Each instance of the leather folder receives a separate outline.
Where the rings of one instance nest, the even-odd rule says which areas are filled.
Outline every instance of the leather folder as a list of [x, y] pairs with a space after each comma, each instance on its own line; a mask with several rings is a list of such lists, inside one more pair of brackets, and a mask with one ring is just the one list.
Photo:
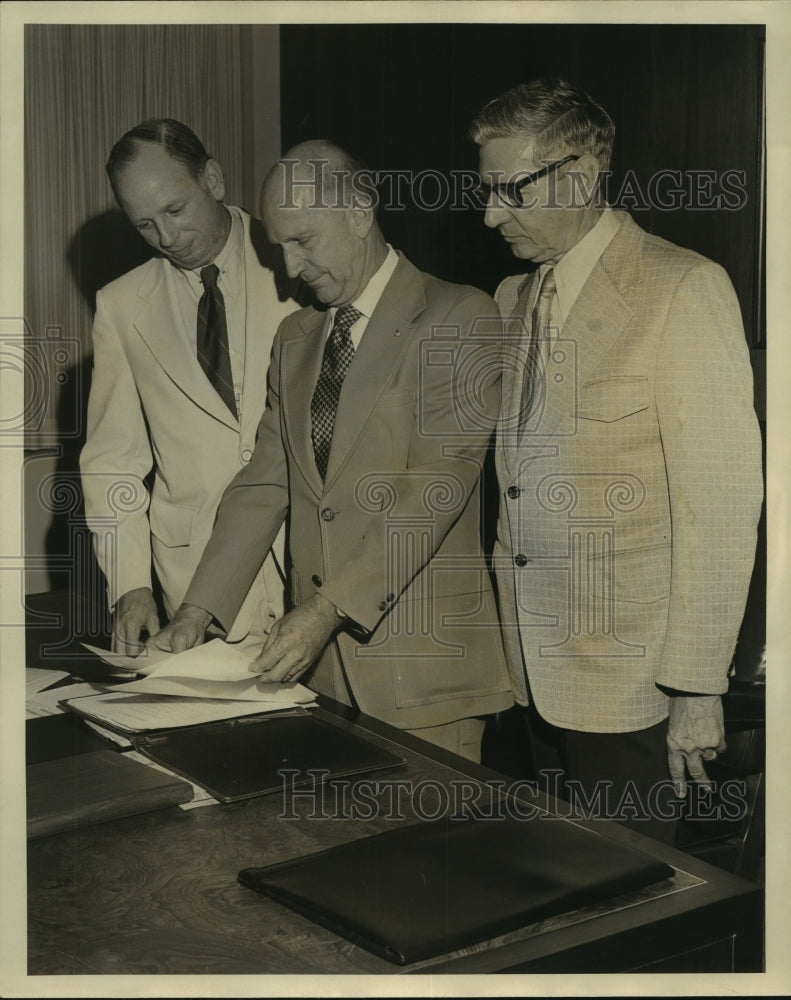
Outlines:
[[193, 799], [193, 788], [180, 778], [166, 774], [115, 751], [103, 750], [43, 761], [27, 766], [27, 835], [29, 839], [187, 802]]
[[155, 731], [133, 737], [133, 744], [140, 753], [207, 790], [213, 797], [225, 803], [314, 784], [330, 777], [349, 776], [404, 764], [404, 759], [370, 742], [364, 738], [314, 716], [309, 711], [298, 709], [294, 711], [243, 717], [197, 726]]
[[314, 854], [265, 867], [243, 869], [238, 876], [239, 883], [271, 898], [390, 962], [403, 965], [440, 955], [490, 939], [542, 919], [610, 899], [673, 875], [673, 869], [653, 858], [564, 819], [554, 817], [523, 820], [506, 816], [499, 819], [443, 819], [386, 831]]

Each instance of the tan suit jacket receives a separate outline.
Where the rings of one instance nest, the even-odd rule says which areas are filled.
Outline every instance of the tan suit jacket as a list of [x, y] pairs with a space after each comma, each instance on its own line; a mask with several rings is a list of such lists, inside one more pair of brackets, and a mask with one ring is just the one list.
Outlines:
[[316, 689], [332, 695], [326, 684], [336, 656], [360, 710], [403, 728], [430, 726], [499, 710], [512, 704], [490, 578], [481, 552], [479, 474], [499, 406], [499, 319], [494, 301], [476, 289], [448, 284], [418, 271], [402, 256], [370, 319], [344, 383], [338, 407], [326, 482], [318, 474], [312, 449], [310, 403], [319, 374], [326, 333], [326, 315], [310, 307], [286, 318], [278, 331], [270, 374], [270, 405], [263, 417], [253, 461], [232, 482], [219, 509], [217, 524], [185, 600], [211, 612], [223, 624], [231, 621], [279, 526], [288, 513], [292, 595], [298, 605], [319, 590], [355, 623], [353, 634], [341, 632], [308, 677]]
[[[744, 609], [754, 554], [762, 494], [761, 445], [752, 399], [752, 376], [737, 299], [725, 271], [709, 260], [646, 233], [624, 214], [621, 227], [594, 268], [564, 324], [546, 371], [546, 394], [520, 445], [515, 429], [522, 364], [515, 341], [506, 342], [503, 411], [498, 432], [497, 460], [501, 499], [496, 562], [506, 649], [516, 700], [527, 704], [529, 693], [542, 716], [557, 726], [593, 732], [633, 731], [658, 723], [668, 714], [668, 699], [656, 684], [687, 692], [713, 694], [727, 690], [727, 675]], [[525, 317], [533, 279], [517, 276], [506, 279], [495, 294], [503, 316]]]
[[[166, 290], [165, 271], [174, 265], [161, 258], [152, 259], [99, 291], [93, 332], [94, 360], [88, 411], [87, 439], [80, 460], [86, 514], [95, 538], [98, 561], [107, 579], [110, 607], [126, 590], [152, 586], [152, 562], [161, 583], [168, 615], [179, 606], [210, 534], [221, 495], [236, 472], [250, 461], [266, 394], [266, 375], [275, 332], [281, 319], [298, 306], [278, 292], [273, 272], [261, 263], [258, 248], [267, 245], [255, 222], [252, 241], [249, 215], [231, 207], [244, 221], [246, 302], [244, 384], [241, 411], [237, 422], [208, 381], [188, 340], [178, 307]], [[242, 615], [229, 638], [242, 638], [249, 630], [267, 626], [283, 611], [283, 581], [277, 566], [269, 559], [257, 576]], [[154, 470], [150, 496], [144, 480]]]

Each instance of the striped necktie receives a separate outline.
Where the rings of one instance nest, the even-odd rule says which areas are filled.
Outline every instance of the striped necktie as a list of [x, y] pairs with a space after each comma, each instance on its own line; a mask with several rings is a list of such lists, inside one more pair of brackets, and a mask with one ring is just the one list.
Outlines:
[[208, 379], [235, 417], [237, 413], [229, 349], [225, 307], [223, 296], [217, 285], [219, 270], [216, 265], [212, 264], [202, 268], [200, 275], [205, 289], [198, 304], [197, 326], [197, 358]]
[[546, 375], [541, 352], [542, 344], [548, 336], [548, 329], [553, 299], [556, 289], [554, 270], [550, 267], [544, 275], [537, 299], [532, 312], [530, 340], [526, 367], [523, 377], [519, 419], [520, 437], [525, 429], [535, 408], [541, 400]]

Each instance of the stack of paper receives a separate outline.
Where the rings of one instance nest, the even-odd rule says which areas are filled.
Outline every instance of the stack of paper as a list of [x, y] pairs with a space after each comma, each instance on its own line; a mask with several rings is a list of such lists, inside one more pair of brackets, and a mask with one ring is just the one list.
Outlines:
[[302, 709], [315, 705], [315, 694], [299, 683], [268, 683], [249, 671], [251, 659], [234, 647], [217, 639], [182, 653], [171, 654], [152, 651], [138, 658], [120, 656], [87, 646], [111, 667], [125, 669], [138, 678], [120, 685], [105, 685], [105, 693], [64, 699], [65, 706], [97, 722], [127, 733], [184, 726], [266, 712]]
[[264, 702], [277, 702], [280, 708], [315, 701], [315, 694], [298, 683], [285, 684], [264, 682], [261, 676], [250, 672], [251, 658], [236, 648], [217, 638], [207, 643], [176, 654], [153, 651], [143, 657], [125, 657], [86, 647], [99, 654], [105, 663], [118, 667], [122, 667], [140, 676], [139, 680], [124, 683], [116, 688], [126, 693], [167, 695], [194, 698], [219, 699]]
[[53, 706], [59, 697], [52, 692], [44, 693], [54, 684], [69, 676], [68, 672], [60, 670], [54, 670], [42, 668], [28, 667], [26, 671], [26, 717], [29, 719], [58, 713], [58, 708]]

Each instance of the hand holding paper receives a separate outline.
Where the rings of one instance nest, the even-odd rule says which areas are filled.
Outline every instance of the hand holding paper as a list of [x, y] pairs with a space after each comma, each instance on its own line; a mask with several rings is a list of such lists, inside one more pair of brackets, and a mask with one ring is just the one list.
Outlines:
[[124, 684], [117, 689], [130, 694], [154, 694], [195, 698], [224, 699], [263, 702], [281, 702], [285, 705], [301, 704], [313, 702], [315, 695], [302, 685], [291, 683], [266, 683], [250, 673], [251, 659], [241, 651], [217, 638], [207, 643], [179, 653], [167, 653], [149, 648], [144, 658], [121, 657], [87, 646], [109, 664], [122, 667], [141, 675], [141, 679]]
[[250, 671], [261, 673], [263, 682], [271, 683], [295, 681], [318, 659], [331, 637], [341, 623], [334, 605], [318, 593], [303, 604], [295, 608], [274, 624], [261, 653], [249, 667]]
[[152, 635], [147, 642], [148, 647], [175, 653], [179, 653], [199, 645], [204, 641], [206, 631], [212, 620], [212, 615], [203, 609], [192, 604], [182, 604], [177, 610], [172, 620], [158, 632]]

